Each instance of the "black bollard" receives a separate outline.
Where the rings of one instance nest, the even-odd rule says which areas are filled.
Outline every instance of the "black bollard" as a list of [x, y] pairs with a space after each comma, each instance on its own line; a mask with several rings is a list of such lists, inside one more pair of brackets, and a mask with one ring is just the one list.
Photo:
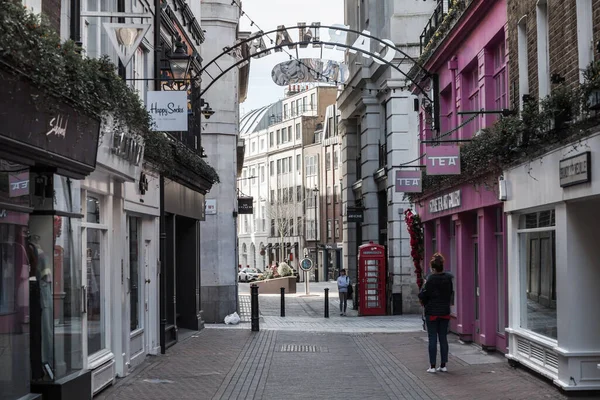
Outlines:
[[324, 316], [325, 318], [329, 318], [329, 289], [327, 288], [324, 289], [325, 293], [325, 297], [324, 310]]
[[259, 313], [258, 292], [258, 285], [254, 284], [251, 284], [251, 331], [259, 331]]
[[285, 288], [283, 287], [279, 290], [281, 290], [281, 317], [285, 317]]

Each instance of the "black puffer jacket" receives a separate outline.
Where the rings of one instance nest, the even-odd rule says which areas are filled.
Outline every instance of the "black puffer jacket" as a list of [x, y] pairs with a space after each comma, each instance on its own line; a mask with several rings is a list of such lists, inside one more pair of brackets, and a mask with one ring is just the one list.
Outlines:
[[450, 306], [453, 301], [453, 275], [449, 273], [445, 272], [443, 273], [430, 275], [419, 296], [425, 307], [425, 315], [436, 316], [443, 316], [450, 315]]

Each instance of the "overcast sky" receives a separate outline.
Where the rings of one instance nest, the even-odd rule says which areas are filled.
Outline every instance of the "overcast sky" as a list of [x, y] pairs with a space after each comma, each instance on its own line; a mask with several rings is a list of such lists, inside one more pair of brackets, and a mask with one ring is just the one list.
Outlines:
[[[240, 30], [253, 32], [258, 31], [257, 24], [264, 32], [275, 29], [280, 25], [288, 27], [295, 26], [299, 22], [304, 22], [308, 25], [313, 22], [319, 22], [324, 25], [343, 24], [344, 20], [343, 0], [242, 0], [243, 10], [256, 24], [250, 27], [250, 21], [246, 16], [242, 16], [240, 22]], [[252, 110], [274, 102], [284, 97], [284, 88], [275, 84], [271, 77], [271, 72], [274, 66], [281, 62], [289, 60], [289, 55], [283, 53], [273, 53], [263, 58], [251, 60], [248, 96], [245, 102], [240, 104], [240, 111], [242, 115]], [[343, 61], [343, 52], [335, 50], [323, 49], [323, 59]], [[307, 48], [298, 50], [300, 58], [320, 58], [320, 49]], [[298, 39], [298, 29], [288, 31], [293, 41]], [[265, 38], [265, 43], [270, 47], [270, 41]], [[295, 56], [295, 51], [287, 51]], [[329, 37], [322, 33], [321, 37]], [[275, 34], [271, 37], [275, 41]]]

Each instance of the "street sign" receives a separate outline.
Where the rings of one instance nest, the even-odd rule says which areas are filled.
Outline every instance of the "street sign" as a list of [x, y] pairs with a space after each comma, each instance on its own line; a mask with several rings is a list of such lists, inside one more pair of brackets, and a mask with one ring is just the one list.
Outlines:
[[347, 218], [348, 222], [363, 222], [363, 209], [361, 208], [348, 207], [347, 210]]
[[300, 269], [307, 272], [308, 271], [312, 270], [313, 266], [313, 261], [309, 258], [304, 258], [300, 263]]

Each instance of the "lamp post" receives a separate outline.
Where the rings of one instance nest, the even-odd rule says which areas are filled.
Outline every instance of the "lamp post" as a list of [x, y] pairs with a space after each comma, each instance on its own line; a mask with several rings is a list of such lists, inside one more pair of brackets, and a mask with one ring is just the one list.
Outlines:
[[318, 187], [315, 186], [313, 190], [314, 197], [315, 227], [315, 258], [314, 262], [315, 266], [315, 282], [318, 282], [318, 204], [317, 202], [319, 190]]

